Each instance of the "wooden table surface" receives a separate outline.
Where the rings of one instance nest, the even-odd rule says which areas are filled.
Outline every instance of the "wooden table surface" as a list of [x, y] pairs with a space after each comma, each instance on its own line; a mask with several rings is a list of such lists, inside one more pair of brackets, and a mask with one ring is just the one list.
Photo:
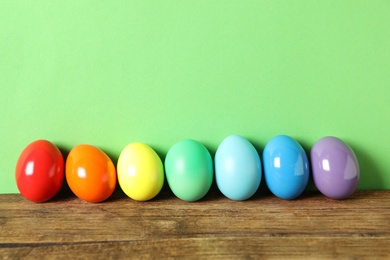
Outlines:
[[157, 198], [148, 202], [137, 202], [129, 199], [119, 189], [108, 201], [95, 204], [81, 201], [68, 192], [63, 192], [52, 201], [38, 204], [27, 201], [20, 194], [0, 195], [0, 257], [17, 259], [22, 257], [35, 258], [95, 258], [99, 259], [136, 258], [208, 258], [212, 259], [253, 258], [354, 258], [390, 258], [390, 191], [358, 191], [350, 199], [339, 201], [329, 199], [316, 192], [306, 192], [298, 199], [291, 201], [284, 201], [266, 192], [260, 192], [248, 201], [237, 202], [227, 199], [217, 191], [213, 190], [201, 201], [191, 203], [182, 201], [166, 190], [159, 194]]

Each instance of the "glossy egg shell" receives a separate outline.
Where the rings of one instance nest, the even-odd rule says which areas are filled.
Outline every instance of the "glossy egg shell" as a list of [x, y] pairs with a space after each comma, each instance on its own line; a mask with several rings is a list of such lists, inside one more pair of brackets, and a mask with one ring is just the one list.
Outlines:
[[321, 193], [328, 197], [335, 199], [345, 199], [352, 195], [357, 188], [360, 176], [360, 173], [358, 161], [354, 152], [349, 146], [340, 139], [335, 137], [324, 137], [317, 141], [313, 146], [310, 154], [313, 179], [315, 185]]
[[110, 197], [114, 190], [116, 185], [116, 170], [114, 165], [110, 158], [101, 150], [91, 145], [83, 144], [74, 147], [69, 154], [66, 161], [66, 177], [69, 187], [76, 196], [83, 200], [90, 202], [100, 202], [105, 200]]
[[144, 201], [154, 198], [160, 191], [164, 182], [164, 171], [162, 161], [154, 150], [146, 144], [140, 143], [131, 143], [124, 148], [121, 153], [118, 160], [117, 167], [118, 181], [121, 188], [125, 193], [126, 195], [135, 200]]
[[219, 189], [225, 196], [233, 200], [245, 200], [251, 197], [258, 189], [261, 181], [262, 173], [261, 160], [254, 146], [246, 139], [238, 135], [231, 135], [224, 139], [219, 146], [216, 152], [215, 159], [215, 170], [216, 182]]
[[169, 150], [165, 159], [165, 170], [168, 184], [173, 193], [179, 198], [186, 201], [195, 201], [200, 199], [206, 195], [210, 188], [213, 180], [213, 165], [211, 156], [208, 150], [200, 143], [191, 139], [186, 139], [174, 144]]
[[274, 195], [280, 198], [288, 200], [298, 197], [305, 189], [308, 183], [309, 177], [309, 165], [307, 155], [299, 143], [291, 137], [285, 135], [281, 135], [273, 138], [269, 141], [264, 149], [263, 154], [264, 175], [267, 186]]
[[15, 171], [16, 184], [21, 194], [27, 199], [34, 202], [43, 202], [49, 200], [57, 194], [61, 187], [64, 179], [64, 159], [59, 149], [55, 145], [48, 141], [44, 140], [38, 140], [31, 143], [23, 150], [18, 159]]

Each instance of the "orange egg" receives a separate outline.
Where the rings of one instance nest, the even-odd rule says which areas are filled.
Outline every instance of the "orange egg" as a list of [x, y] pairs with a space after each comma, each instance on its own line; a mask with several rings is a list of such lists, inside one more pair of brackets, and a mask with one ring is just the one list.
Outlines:
[[116, 183], [116, 170], [114, 165], [110, 158], [101, 150], [91, 145], [82, 144], [74, 147], [69, 154], [66, 161], [66, 179], [69, 186], [73, 193], [80, 199], [90, 202], [101, 202], [109, 198], [115, 189]]

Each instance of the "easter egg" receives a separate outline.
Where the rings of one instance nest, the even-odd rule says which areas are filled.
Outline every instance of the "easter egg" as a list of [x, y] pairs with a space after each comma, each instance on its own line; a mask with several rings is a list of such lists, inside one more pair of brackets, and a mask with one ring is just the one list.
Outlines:
[[291, 137], [284, 135], [280, 135], [273, 138], [269, 141], [264, 149], [263, 154], [264, 175], [267, 186], [274, 195], [280, 198], [288, 200], [298, 197], [305, 189], [308, 183], [309, 177], [309, 165], [307, 155], [299, 143]]
[[64, 159], [59, 149], [55, 145], [48, 141], [44, 140], [38, 140], [31, 143], [23, 150], [18, 159], [15, 171], [15, 177], [17, 186], [22, 196], [31, 201], [36, 202], [43, 202], [49, 200], [57, 194], [61, 187], [64, 179]]
[[360, 174], [358, 161], [354, 152], [348, 145], [338, 138], [334, 137], [324, 137], [317, 141], [313, 146], [310, 152], [313, 181], [315, 185], [321, 193], [330, 198], [337, 199], [345, 199], [352, 195], [358, 185]]
[[76, 196], [81, 199], [90, 202], [101, 202], [110, 197], [114, 190], [116, 185], [116, 170], [114, 165], [110, 158], [101, 150], [91, 145], [82, 144], [74, 147], [69, 154], [66, 161], [66, 177], [69, 187]]
[[260, 184], [262, 175], [261, 160], [254, 146], [246, 139], [238, 135], [231, 135], [224, 139], [219, 146], [216, 152], [215, 159], [215, 168], [216, 182], [219, 189], [225, 196], [233, 200], [245, 200], [251, 197], [257, 190]]
[[118, 181], [121, 188], [127, 196], [138, 201], [146, 201], [155, 197], [160, 191], [164, 182], [164, 171], [162, 162], [158, 155], [152, 148], [145, 144], [136, 142], [138, 143], [132, 143], [126, 146], [121, 153], [118, 160], [117, 167]]
[[186, 201], [195, 201], [200, 199], [206, 195], [210, 188], [213, 180], [213, 165], [211, 156], [208, 150], [200, 143], [191, 139], [186, 139], [174, 144], [169, 150], [165, 159], [165, 171], [168, 184], [173, 193], [179, 198]]

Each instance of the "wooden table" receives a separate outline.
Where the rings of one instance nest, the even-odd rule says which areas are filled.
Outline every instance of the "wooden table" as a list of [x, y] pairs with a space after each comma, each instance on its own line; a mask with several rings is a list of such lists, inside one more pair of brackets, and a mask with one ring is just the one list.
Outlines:
[[281, 200], [266, 192], [259, 192], [251, 200], [240, 202], [232, 201], [224, 197], [216, 190], [211, 191], [202, 201], [190, 203], [179, 200], [169, 191], [165, 190], [155, 199], [148, 202], [137, 202], [128, 198], [120, 191], [116, 191], [108, 201], [96, 204], [88, 203], [75, 198], [70, 192], [63, 192], [52, 201], [39, 204], [29, 202], [19, 195], [0, 195], [0, 254], [1, 258], [97, 258], [195, 258], [227, 259], [236, 258], [262, 258], [266, 257], [285, 258], [328, 258], [343, 257], [390, 258], [390, 191], [358, 191], [350, 199], [341, 201], [330, 200], [317, 192], [307, 192], [298, 199], [291, 201]]

